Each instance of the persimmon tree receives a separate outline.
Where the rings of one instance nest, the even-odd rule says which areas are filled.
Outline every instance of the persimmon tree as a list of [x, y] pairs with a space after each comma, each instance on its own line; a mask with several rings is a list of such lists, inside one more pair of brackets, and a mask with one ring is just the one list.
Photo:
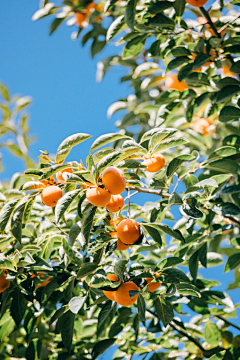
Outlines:
[[[55, 158], [50, 158], [47, 152], [41, 153], [38, 165], [26, 170], [10, 195], [7, 187], [0, 189], [3, 197], [0, 214], [0, 260], [1, 342], [0, 349], [2, 358], [50, 359], [97, 359], [102, 353], [104, 358], [124, 359], [203, 358], [237, 360], [240, 356], [239, 320], [234, 319], [238, 305], [231, 300], [231, 290], [239, 288], [240, 279], [240, 249], [239, 234], [240, 218], [239, 153], [240, 145], [239, 122], [239, 25], [238, 1], [199, 6], [198, 1], [191, 1], [192, 7], [181, 0], [140, 3], [134, 0], [123, 2], [109, 0], [105, 3], [95, 4], [82, 1], [65, 1], [59, 6], [44, 0], [34, 19], [57, 14], [49, 30], [52, 34], [66, 18], [71, 23], [78, 21], [79, 29], [75, 35], [80, 36], [83, 44], [93, 38], [91, 52], [93, 56], [101, 51], [108, 41], [119, 39], [119, 53], [98, 63], [98, 80], [114, 65], [125, 66], [131, 70], [120, 81], [130, 81], [135, 93], [109, 106], [109, 116], [120, 110], [124, 112], [122, 119], [117, 122], [119, 132], [101, 135], [92, 142], [90, 134], [80, 133], [67, 137], [58, 147]], [[218, 290], [220, 283], [213, 278], [211, 268], [224, 264], [225, 272], [234, 271], [235, 281], [225, 286], [225, 291]], [[83, 141], [89, 142], [89, 156], [79, 161], [69, 160], [71, 148], [77, 144], [80, 148]], [[145, 194], [149, 200], [143, 205], [140, 194]], [[117, 351], [113, 356], [107, 351], [111, 346]]]

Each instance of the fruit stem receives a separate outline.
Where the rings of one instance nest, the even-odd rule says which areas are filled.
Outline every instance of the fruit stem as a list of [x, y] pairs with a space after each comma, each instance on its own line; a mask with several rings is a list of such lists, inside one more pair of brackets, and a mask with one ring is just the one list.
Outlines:
[[125, 189], [128, 190], [134, 190], [138, 193], [145, 193], [155, 195], [161, 196], [163, 198], [169, 198], [171, 194], [164, 192], [164, 194], [162, 190], [157, 190], [147, 189], [135, 187], [129, 187], [127, 188]]

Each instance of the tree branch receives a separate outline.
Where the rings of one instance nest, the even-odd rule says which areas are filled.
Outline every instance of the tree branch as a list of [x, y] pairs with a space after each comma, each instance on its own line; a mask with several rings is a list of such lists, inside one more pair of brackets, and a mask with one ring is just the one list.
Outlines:
[[240, 225], [240, 221], [236, 218], [232, 216], [228, 216], [224, 215], [224, 218], [226, 218], [237, 224], [239, 227]]
[[239, 330], [240, 330], [240, 327], [239, 327], [236, 325], [232, 323], [220, 315], [215, 315], [216, 318], [218, 318], [223, 321], [230, 326], [231, 326]]
[[[199, 342], [199, 341], [194, 338], [184, 330], [182, 329], [172, 322], [171, 321], [169, 325], [180, 334], [186, 337], [192, 342], [203, 352], [205, 351], [205, 350]], [[160, 321], [160, 320], [157, 314], [152, 311], [148, 309], [147, 308], [147, 312], [151, 313], [154, 316]]]
[[170, 196], [170, 194], [165, 192], [163, 194], [162, 192], [164, 191], [160, 190], [157, 190], [147, 189], [135, 187], [127, 187], [126, 190], [133, 190], [139, 193], [144, 193], [160, 196], [163, 198], [169, 198]]
[[69, 237], [69, 234], [68, 234], [62, 230], [60, 226], [59, 226], [54, 222], [53, 221], [54, 226], [58, 228], [62, 234], [63, 234], [68, 237]]

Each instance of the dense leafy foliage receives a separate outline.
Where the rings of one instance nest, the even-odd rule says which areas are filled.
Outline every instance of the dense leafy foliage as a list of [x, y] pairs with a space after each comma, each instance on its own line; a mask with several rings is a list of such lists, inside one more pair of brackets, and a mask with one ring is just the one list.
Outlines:
[[[113, 104], [108, 111], [109, 116], [120, 110], [124, 112], [123, 118], [117, 124], [121, 132], [101, 135], [91, 143], [90, 134], [80, 133], [70, 136], [59, 145], [54, 159], [46, 152], [40, 154], [38, 167], [31, 166], [11, 182], [10, 189], [4, 185], [1, 190], [0, 231], [0, 276], [6, 273], [11, 285], [0, 294], [1, 313], [0, 324], [0, 358], [53, 359], [95, 359], [112, 346], [116, 347], [115, 359], [136, 358], [153, 360], [169, 358], [197, 359], [202, 358], [237, 360], [240, 356], [240, 327], [230, 319], [236, 316], [237, 305], [231, 300], [230, 290], [238, 288], [240, 283], [240, 216], [239, 154], [240, 144], [239, 121], [240, 114], [239, 91], [239, 47], [237, 2], [215, 4], [208, 10], [188, 7], [183, 0], [140, 3], [130, 0], [126, 3], [110, 0], [94, 9], [80, 26], [77, 36], [83, 32], [82, 43], [93, 39], [91, 50], [93, 56], [100, 52], [107, 42], [118, 36], [120, 45], [125, 44], [121, 54], [105, 59], [98, 65], [99, 80], [112, 65], [128, 66], [131, 71], [120, 81], [130, 81], [135, 93]], [[126, 194], [125, 205], [119, 213], [113, 214], [104, 207], [95, 207], [86, 198], [86, 188], [97, 185], [103, 188], [102, 173], [112, 165], [122, 170], [126, 181]], [[86, 14], [87, 2], [80, 1], [64, 1], [60, 7], [46, 1], [34, 16], [34, 20], [58, 13], [49, 30], [52, 34], [66, 18], [75, 19], [75, 13]], [[124, 217], [134, 219], [140, 224], [140, 238], [128, 250], [117, 251], [117, 239], [110, 235]], [[105, 297], [104, 292], [117, 290], [127, 281], [135, 282], [139, 290], [130, 292], [131, 297], [138, 295], [137, 301], [130, 307], [121, 306]], [[220, 283], [211, 278], [211, 268], [219, 265], [225, 263], [225, 272], [234, 271], [235, 279], [224, 292], [215, 289]], [[40, 194], [46, 187], [44, 180], [63, 189], [63, 195], [54, 208], [42, 205]], [[87, 159], [65, 163], [71, 148], [88, 140], [90, 150]], [[165, 167], [151, 174], [142, 160], [149, 154], [153, 155], [161, 152], [166, 160]], [[148, 203], [134, 203], [134, 195], [139, 200], [139, 194], [149, 194]], [[196, 17], [202, 14], [208, 24], [187, 19], [190, 12]], [[62, 172], [63, 182], [57, 182], [53, 176], [70, 166], [73, 172]], [[161, 285], [152, 293], [147, 282], [148, 278]], [[178, 68], [178, 79], [165, 75]], [[109, 281], [108, 273], [115, 274], [119, 281]], [[208, 268], [208, 280], [203, 277], [202, 268]], [[173, 87], [168, 79], [175, 79]], [[184, 88], [178, 86], [183, 79]], [[217, 22], [209, 17], [217, 16]]]

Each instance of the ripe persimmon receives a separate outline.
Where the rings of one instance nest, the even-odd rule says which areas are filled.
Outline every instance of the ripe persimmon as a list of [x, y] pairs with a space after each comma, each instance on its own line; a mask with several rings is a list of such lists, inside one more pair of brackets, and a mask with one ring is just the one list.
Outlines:
[[118, 236], [123, 243], [129, 245], [133, 244], [139, 239], [140, 235], [140, 227], [138, 223], [135, 220], [131, 219], [125, 219], [120, 222], [118, 226], [117, 231]]
[[125, 190], [126, 185], [126, 181], [122, 172], [122, 171], [115, 167], [109, 167], [103, 171], [102, 177], [102, 181], [107, 190], [113, 195], [117, 195], [121, 193]]
[[186, 2], [195, 7], [201, 7], [206, 4], [208, 0], [186, 0]]
[[117, 303], [124, 306], [128, 306], [133, 304], [137, 299], [138, 298], [138, 294], [137, 293], [134, 297], [130, 297], [129, 291], [134, 290], [134, 291], [138, 291], [138, 288], [136, 284], [132, 282], [125, 282], [127, 283], [123, 283], [116, 291], [114, 296]]
[[236, 74], [230, 71], [230, 67], [228, 66], [222, 66], [222, 70], [225, 75], [229, 77], [234, 77], [235, 75]]
[[63, 177], [64, 176], [62, 176], [64, 172], [73, 173], [73, 171], [71, 167], [64, 169], [58, 172], [57, 171], [56, 177], [58, 181], [59, 182], [63, 184], [66, 184], [66, 182]]
[[194, 123], [193, 128], [195, 132], [198, 132], [205, 136], [206, 135], [210, 133], [216, 132], [215, 131], [214, 129], [209, 130], [209, 127], [213, 125], [212, 121], [211, 120], [207, 118], [208, 119], [202, 118], [198, 118], [197, 120], [192, 123]]
[[[115, 300], [114, 296], [116, 291], [105, 291], [103, 290], [104, 295], [109, 299], [113, 301], [115, 301]], [[108, 274], [106, 277], [113, 282], [118, 281], [119, 281], [116, 275], [114, 274]]]
[[10, 281], [7, 279], [6, 278], [7, 274], [3, 273], [1, 277], [0, 278], [0, 293], [1, 293], [7, 289], [7, 287], [8, 289], [10, 285]]
[[111, 198], [111, 194], [106, 190], [100, 187], [95, 187], [97, 186], [93, 187], [92, 187], [87, 190], [86, 195], [87, 200], [92, 204], [96, 206], [102, 207], [107, 205], [109, 202]]
[[176, 74], [171, 74], [173, 75], [168, 75], [165, 80], [165, 84], [167, 88], [177, 90], [181, 92], [182, 92], [187, 89], [188, 89], [188, 87], [184, 81], [182, 79], [181, 83], [178, 79], [178, 75]]
[[[151, 292], [152, 292], [158, 289], [161, 285], [161, 283], [156, 283], [158, 282], [153, 283], [151, 282], [155, 279], [151, 278], [145, 278], [146, 281], [148, 285], [148, 291]], [[156, 273], [153, 274], [157, 277], [160, 277], [160, 274]]]
[[123, 243], [119, 238], [117, 241], [117, 244], [118, 246], [116, 250], [121, 251], [128, 249], [130, 246], [131, 245], [127, 245]]
[[87, 14], [85, 13], [80, 12], [76, 12], [75, 15], [76, 19], [76, 23], [78, 24], [80, 28], [84, 28], [84, 22], [85, 22], [87, 18]]
[[[88, 4], [86, 8], [86, 13], [88, 18], [95, 10], [100, 12], [104, 9], [99, 4], [95, 4], [93, 1], [92, 3]], [[95, 17], [93, 21], [96, 22], [102, 19], [103, 18], [99, 15], [100, 16]]]
[[62, 191], [58, 186], [52, 185], [43, 189], [42, 194], [41, 192], [41, 197], [43, 204], [48, 206], [51, 207], [55, 207], [58, 201], [62, 196]]
[[40, 182], [44, 184], [45, 186], [49, 186], [55, 184], [56, 184], [55, 178], [52, 176], [47, 180], [41, 180]]
[[145, 169], [146, 171], [151, 172], [156, 172], [163, 168], [163, 167], [165, 164], [165, 159], [163, 155], [159, 153], [155, 153], [157, 154], [153, 154], [145, 155], [144, 158], [143, 164], [147, 166]]
[[109, 203], [106, 206], [107, 209], [112, 212], [116, 212], [120, 211], [123, 207], [124, 205], [124, 201], [123, 197], [119, 194], [117, 195], [111, 195], [111, 199]]

